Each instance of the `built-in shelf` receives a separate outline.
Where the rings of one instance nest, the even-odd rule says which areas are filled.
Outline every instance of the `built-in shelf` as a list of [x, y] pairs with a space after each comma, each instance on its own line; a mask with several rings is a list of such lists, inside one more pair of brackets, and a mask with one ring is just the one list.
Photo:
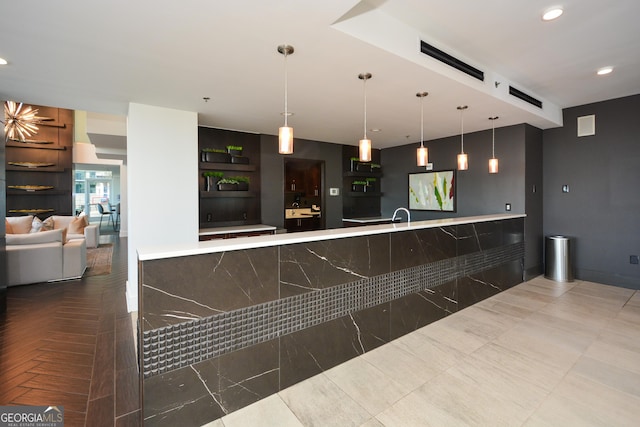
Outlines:
[[64, 195], [68, 193], [67, 191], [59, 190], [48, 190], [44, 191], [22, 190], [7, 189], [7, 195], [12, 196], [53, 196]]
[[349, 197], [381, 197], [383, 193], [379, 192], [348, 192]]
[[223, 171], [221, 170], [234, 171], [245, 171], [249, 172], [256, 171], [256, 165], [252, 164], [244, 164], [222, 163], [218, 163], [200, 162], [199, 169], [204, 170], [218, 170]]
[[249, 191], [219, 191], [200, 191], [200, 197], [203, 198], [250, 198], [258, 196], [255, 192]]
[[381, 177], [383, 176], [382, 172], [363, 172], [351, 171], [347, 171], [343, 173], [343, 176], [348, 177]]
[[6, 144], [7, 147], [24, 148], [34, 149], [53, 150], [58, 150], [63, 151], [67, 149], [67, 146], [54, 145], [53, 142], [22, 142], [10, 140]]

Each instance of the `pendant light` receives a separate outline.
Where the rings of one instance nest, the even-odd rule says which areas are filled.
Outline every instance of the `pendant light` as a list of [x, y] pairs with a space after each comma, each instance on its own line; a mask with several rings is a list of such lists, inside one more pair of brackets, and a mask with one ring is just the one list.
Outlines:
[[465, 105], [463, 106], [459, 106], [456, 108], [460, 111], [461, 125], [461, 153], [457, 155], [458, 170], [468, 170], [468, 157], [466, 153], [464, 153], [464, 143], [463, 139], [464, 137], [463, 116], [463, 112], [469, 107]]
[[369, 162], [372, 160], [371, 149], [371, 140], [367, 138], [367, 118], [366, 85], [366, 81], [373, 76], [369, 73], [362, 73], [358, 75], [359, 79], [363, 80], [364, 104], [364, 137], [359, 142], [359, 162]]
[[428, 149], [424, 145], [424, 99], [428, 94], [428, 92], [420, 92], [415, 95], [420, 98], [421, 102], [421, 137], [420, 142], [421, 140], [420, 146], [417, 150], [417, 166], [427, 166], [428, 162]]
[[498, 160], [495, 156], [495, 127], [494, 122], [500, 117], [496, 116], [494, 117], [489, 117], [489, 120], [493, 121], [492, 122], [492, 158], [489, 159], [489, 173], [492, 174], [498, 173]]
[[288, 55], [293, 54], [294, 50], [293, 46], [287, 45], [279, 45], [277, 49], [279, 53], [283, 55], [285, 59], [284, 88], [284, 126], [279, 128], [279, 154], [293, 154], [293, 128], [288, 126], [288, 116], [292, 115], [292, 113], [288, 112], [288, 89], [287, 66], [287, 62], [286, 60]]

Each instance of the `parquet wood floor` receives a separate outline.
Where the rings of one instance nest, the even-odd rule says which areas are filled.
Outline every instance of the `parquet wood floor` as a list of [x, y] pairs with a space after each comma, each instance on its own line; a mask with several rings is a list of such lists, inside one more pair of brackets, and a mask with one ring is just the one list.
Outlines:
[[114, 243], [114, 248], [111, 274], [84, 278], [80, 280], [13, 287], [7, 291], [7, 312], [0, 316], [0, 405], [64, 405], [65, 426], [111, 426], [126, 427], [139, 425], [138, 374], [131, 318], [126, 308], [125, 285], [127, 278], [127, 241], [114, 234], [101, 235], [101, 243]]

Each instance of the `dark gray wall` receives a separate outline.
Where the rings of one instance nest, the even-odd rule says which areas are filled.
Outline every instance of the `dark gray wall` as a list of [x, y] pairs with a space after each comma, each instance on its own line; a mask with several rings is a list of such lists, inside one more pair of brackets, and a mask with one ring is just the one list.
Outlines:
[[525, 279], [528, 280], [543, 273], [543, 158], [543, 131], [530, 125], [525, 125], [525, 155], [526, 159], [525, 180], [525, 211], [527, 215], [525, 219], [525, 263], [524, 267]]
[[[564, 110], [564, 127], [546, 130], [543, 134], [544, 170], [544, 235], [563, 234], [575, 237], [576, 277], [580, 279], [640, 289], [640, 265], [630, 265], [630, 255], [640, 255], [640, 144], [638, 140], [640, 133], [640, 94], [628, 97], [571, 108]], [[577, 117], [595, 114], [595, 136], [577, 137]], [[564, 184], [569, 185], [570, 193], [562, 193], [561, 189]]]
[[0, 144], [0, 203], [1, 207], [0, 212], [0, 286], [0, 314], [6, 311], [7, 266], [6, 259], [6, 231], [5, 227], [6, 205], [6, 164], [5, 141], [4, 131], [3, 128], [0, 132], [0, 138], [2, 138], [2, 142]]
[[[412, 220], [421, 220], [489, 214], [505, 213], [505, 203], [512, 203], [512, 213], [525, 213], [525, 196], [523, 191], [525, 183], [525, 124], [495, 129], [495, 148], [496, 156], [499, 160], [499, 174], [488, 174], [488, 160], [491, 156], [491, 130], [465, 134], [464, 139], [464, 148], [469, 157], [469, 170], [456, 172], [457, 212], [453, 214], [427, 211], [412, 211], [411, 216]], [[384, 174], [381, 188], [384, 194], [382, 201], [382, 216], [391, 215], [398, 206], [408, 207], [408, 173], [425, 171], [425, 168], [416, 166], [416, 151], [420, 142], [382, 150], [381, 162]], [[460, 136], [456, 136], [424, 142], [429, 150], [429, 161], [433, 163], [434, 170], [457, 169], [457, 155], [460, 151]]]
[[[499, 161], [499, 174], [488, 174], [488, 160], [491, 156], [491, 129], [464, 135], [464, 148], [469, 157], [469, 170], [456, 172], [457, 213], [447, 213], [424, 211], [411, 211], [411, 220], [421, 220], [505, 213], [505, 203], [511, 203], [511, 213], [523, 213], [527, 215], [525, 222], [525, 250], [524, 269], [526, 278], [535, 277], [543, 272], [542, 255], [543, 231], [542, 196], [542, 131], [526, 124], [495, 128], [495, 154]], [[383, 181], [382, 216], [391, 215], [398, 206], [408, 207], [408, 173], [426, 170], [415, 165], [416, 153], [419, 141], [411, 144], [382, 150]], [[434, 170], [457, 169], [457, 155], [460, 151], [460, 135], [452, 137], [424, 142], [429, 150], [429, 159], [434, 165]], [[531, 191], [536, 184], [536, 194]]]
[[[323, 177], [323, 212], [326, 228], [337, 228], [342, 227], [342, 145], [307, 140], [295, 139], [294, 144], [294, 153], [288, 157], [278, 153], [278, 137], [271, 135], [261, 135], [261, 201], [262, 223], [273, 225], [280, 228], [284, 228], [284, 158], [290, 158], [307, 159], [325, 161], [325, 167]], [[329, 191], [331, 187], [340, 189], [340, 196], [329, 196]]]

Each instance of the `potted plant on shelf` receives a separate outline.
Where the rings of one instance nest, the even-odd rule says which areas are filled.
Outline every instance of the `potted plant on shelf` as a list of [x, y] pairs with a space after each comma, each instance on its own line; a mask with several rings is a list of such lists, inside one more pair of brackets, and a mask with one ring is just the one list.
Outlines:
[[248, 191], [249, 187], [250, 178], [247, 176], [235, 176], [230, 178], [231, 179], [235, 180], [238, 184], [237, 186], [237, 190], [242, 191]]
[[202, 174], [204, 178], [204, 191], [211, 191], [216, 188], [217, 182], [223, 177], [223, 172], [217, 171], [206, 171]]
[[375, 192], [375, 184], [377, 179], [373, 177], [370, 177], [366, 178], [366, 184], [364, 188], [364, 191], [367, 192]]
[[228, 153], [233, 156], [240, 156], [242, 155], [243, 147], [241, 146], [231, 145], [227, 145], [226, 148]]
[[372, 173], [373, 172], [380, 172], [381, 170], [381, 165], [376, 163], [371, 163], [370, 165]]
[[350, 167], [352, 172], [371, 172], [371, 163], [367, 162], [360, 162], [359, 157], [351, 157], [350, 160]]
[[236, 191], [238, 187], [238, 181], [234, 179], [230, 178], [223, 178], [218, 181], [217, 185], [218, 191]]
[[222, 149], [212, 148], [203, 148], [201, 151], [201, 159], [203, 162], [216, 163], [231, 163], [231, 155]]
[[352, 191], [355, 192], [364, 192], [366, 187], [367, 183], [366, 181], [357, 180], [352, 182]]

